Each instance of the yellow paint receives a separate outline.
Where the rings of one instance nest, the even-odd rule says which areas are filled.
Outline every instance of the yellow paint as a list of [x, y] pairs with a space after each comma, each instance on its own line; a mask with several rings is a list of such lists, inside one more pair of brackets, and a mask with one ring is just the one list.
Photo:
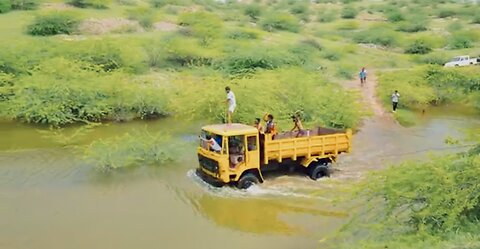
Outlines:
[[[323, 129], [327, 134], [318, 133], [311, 131], [310, 136], [295, 137], [286, 135], [286, 133], [277, 135], [273, 140], [271, 134], [259, 134], [255, 127], [242, 124], [216, 124], [203, 127], [202, 130], [214, 134], [222, 136], [222, 152], [218, 153], [210, 151], [206, 148], [199, 146], [197, 150], [198, 154], [218, 162], [218, 173], [209, 171], [203, 167], [200, 167], [205, 173], [225, 183], [233, 182], [237, 182], [245, 171], [250, 170], [257, 170], [261, 177], [262, 167], [276, 161], [280, 163], [287, 159], [298, 162], [301, 166], [308, 167], [311, 163], [323, 158], [328, 158], [334, 163], [339, 153], [347, 153], [351, 151], [352, 137], [352, 131], [348, 129], [344, 131], [329, 129]], [[243, 157], [243, 161], [234, 166], [231, 165], [231, 156], [229, 153], [228, 138], [232, 136], [244, 136], [243, 147], [245, 148], [242, 154], [236, 155]], [[256, 149], [249, 150], [248, 145], [248, 137], [256, 141]], [[260, 142], [263, 142], [263, 162], [260, 161]]]

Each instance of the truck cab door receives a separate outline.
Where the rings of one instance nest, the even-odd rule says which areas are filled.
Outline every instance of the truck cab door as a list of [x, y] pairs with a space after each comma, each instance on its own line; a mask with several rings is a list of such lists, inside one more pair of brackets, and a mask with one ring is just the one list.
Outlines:
[[258, 168], [259, 170], [260, 152], [259, 138], [258, 134], [254, 134], [256, 135], [247, 135], [245, 136], [246, 150], [246, 167], [250, 169], [251, 168]]

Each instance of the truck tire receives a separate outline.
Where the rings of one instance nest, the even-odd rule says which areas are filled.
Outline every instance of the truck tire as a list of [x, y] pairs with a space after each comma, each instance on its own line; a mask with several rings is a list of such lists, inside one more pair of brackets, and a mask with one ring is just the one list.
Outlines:
[[247, 173], [242, 176], [241, 177], [237, 183], [237, 187], [240, 189], [247, 189], [252, 186], [258, 184], [259, 184], [260, 180], [259, 179], [255, 174], [251, 173]]
[[313, 164], [309, 169], [309, 176], [312, 180], [316, 180], [323, 177], [329, 177], [330, 175], [328, 163], [324, 162], [320, 162]]

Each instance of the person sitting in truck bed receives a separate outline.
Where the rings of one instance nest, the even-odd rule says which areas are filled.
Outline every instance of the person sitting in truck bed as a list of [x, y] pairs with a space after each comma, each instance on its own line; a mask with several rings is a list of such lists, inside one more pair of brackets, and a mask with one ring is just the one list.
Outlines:
[[263, 125], [262, 127], [260, 118], [255, 118], [254, 128], [255, 127], [261, 134], [263, 131]]
[[268, 133], [272, 134], [272, 139], [274, 138], [277, 133], [276, 126], [273, 115], [265, 113], [264, 119], [266, 123], [265, 133], [268, 134]]
[[207, 144], [209, 149], [215, 152], [220, 153], [222, 149], [220, 145], [218, 144], [216, 140], [211, 137], [210, 135], [206, 135], [206, 139], [200, 136], [200, 139]]
[[297, 137], [305, 135], [305, 131], [302, 124], [300, 116], [298, 113], [295, 114], [291, 116], [293, 123], [294, 121], [294, 126], [291, 130], [292, 133], [294, 130], [298, 130]]

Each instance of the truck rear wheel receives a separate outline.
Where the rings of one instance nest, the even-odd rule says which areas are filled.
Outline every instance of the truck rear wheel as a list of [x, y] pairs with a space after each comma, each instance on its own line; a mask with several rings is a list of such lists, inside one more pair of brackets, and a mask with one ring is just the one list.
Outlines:
[[259, 179], [255, 174], [251, 173], [246, 173], [241, 177], [237, 183], [237, 187], [240, 189], [247, 189], [252, 186], [258, 184], [259, 184], [260, 180]]
[[329, 168], [328, 163], [324, 162], [319, 162], [310, 166], [309, 171], [309, 176], [312, 180], [316, 180], [323, 177], [327, 177], [330, 176]]

